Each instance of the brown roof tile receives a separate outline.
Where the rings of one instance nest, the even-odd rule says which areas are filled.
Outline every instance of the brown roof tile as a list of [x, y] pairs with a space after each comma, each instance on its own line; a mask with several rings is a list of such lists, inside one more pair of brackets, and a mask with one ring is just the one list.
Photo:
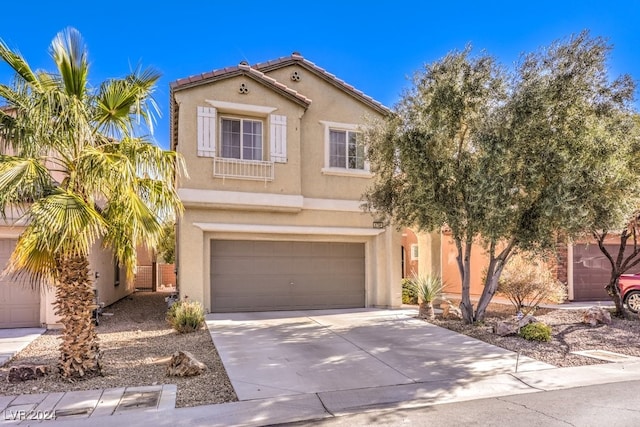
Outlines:
[[228, 67], [176, 80], [169, 85], [174, 90], [179, 90], [185, 87], [189, 87], [205, 83], [210, 80], [237, 73], [245, 73], [279, 90], [308, 105], [312, 101], [293, 89], [265, 74], [266, 72], [293, 64], [297, 64], [313, 72], [317, 75], [360, 100], [383, 114], [387, 114], [391, 111], [385, 106], [344, 81], [308, 60], [295, 51], [291, 56], [282, 57], [264, 62], [258, 63], [251, 66], [243, 64], [236, 66]]
[[311, 71], [348, 93], [362, 101], [383, 114], [388, 114], [391, 112], [389, 108], [385, 106], [371, 97], [358, 90], [333, 74], [318, 66], [314, 63], [306, 59], [295, 51], [291, 56], [285, 57], [281, 57], [277, 59], [255, 64], [253, 68], [266, 72], [293, 64], [298, 64]]

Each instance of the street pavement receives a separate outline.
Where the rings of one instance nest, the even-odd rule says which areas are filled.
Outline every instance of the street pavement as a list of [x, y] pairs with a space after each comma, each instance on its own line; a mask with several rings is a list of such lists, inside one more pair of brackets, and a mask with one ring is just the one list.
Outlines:
[[634, 427], [640, 425], [640, 408], [638, 404], [640, 393], [640, 381], [625, 382], [594, 385], [539, 393], [523, 394], [462, 402], [426, 406], [418, 408], [398, 408], [381, 411], [358, 413], [337, 417], [328, 418], [318, 421], [309, 421], [287, 424], [287, 426], [344, 427], [375, 426], [379, 427], [392, 426], [427, 426], [450, 427], [466, 426], [499, 427], [564, 427], [568, 426], [597, 427], [603, 426]]

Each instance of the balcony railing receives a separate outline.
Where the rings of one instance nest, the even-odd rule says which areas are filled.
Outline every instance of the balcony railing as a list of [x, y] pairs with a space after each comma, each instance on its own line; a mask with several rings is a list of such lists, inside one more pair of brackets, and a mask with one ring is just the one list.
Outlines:
[[272, 181], [274, 178], [274, 163], [269, 161], [245, 160], [216, 157], [213, 160], [213, 173], [214, 177], [252, 180], [267, 181]]

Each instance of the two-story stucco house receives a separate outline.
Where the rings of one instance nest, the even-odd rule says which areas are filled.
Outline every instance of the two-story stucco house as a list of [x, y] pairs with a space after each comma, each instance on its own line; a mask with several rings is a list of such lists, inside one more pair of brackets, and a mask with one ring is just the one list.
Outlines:
[[401, 234], [391, 227], [376, 228], [371, 214], [361, 211], [361, 196], [372, 180], [359, 132], [367, 117], [378, 118], [390, 113], [387, 108], [295, 52], [290, 56], [250, 66], [245, 63], [178, 80], [171, 84], [172, 148], [184, 156], [190, 177], [180, 180], [178, 191], [186, 209], [177, 229], [177, 259], [178, 281], [181, 296], [202, 302], [209, 312], [312, 309], [360, 307], [398, 307], [401, 303]]

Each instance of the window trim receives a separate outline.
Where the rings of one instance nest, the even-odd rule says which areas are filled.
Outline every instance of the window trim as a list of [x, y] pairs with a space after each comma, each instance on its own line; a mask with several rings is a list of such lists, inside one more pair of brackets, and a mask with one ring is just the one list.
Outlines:
[[[231, 159], [245, 161], [264, 161], [265, 155], [265, 120], [262, 118], [235, 115], [219, 114], [218, 122], [219, 128], [218, 149], [219, 157], [225, 159]], [[243, 124], [245, 120], [255, 122], [261, 122], [261, 159], [247, 159], [243, 158], [243, 147], [244, 149], [243, 141], [244, 139]], [[223, 156], [223, 126], [222, 124], [224, 119], [229, 120], [240, 121], [240, 158], [228, 157]]]
[[411, 250], [410, 252], [412, 262], [414, 260], [418, 260], [419, 258], [419, 245], [417, 244], [411, 244], [410, 248]]
[[370, 171], [370, 167], [369, 162], [365, 159], [363, 169], [358, 169], [335, 167], [330, 167], [330, 132], [332, 131], [354, 132], [359, 133], [359, 125], [355, 124], [326, 121], [322, 120], [318, 122], [324, 127], [324, 166], [321, 170], [322, 175], [349, 176], [353, 177], [370, 178], [374, 176]]

